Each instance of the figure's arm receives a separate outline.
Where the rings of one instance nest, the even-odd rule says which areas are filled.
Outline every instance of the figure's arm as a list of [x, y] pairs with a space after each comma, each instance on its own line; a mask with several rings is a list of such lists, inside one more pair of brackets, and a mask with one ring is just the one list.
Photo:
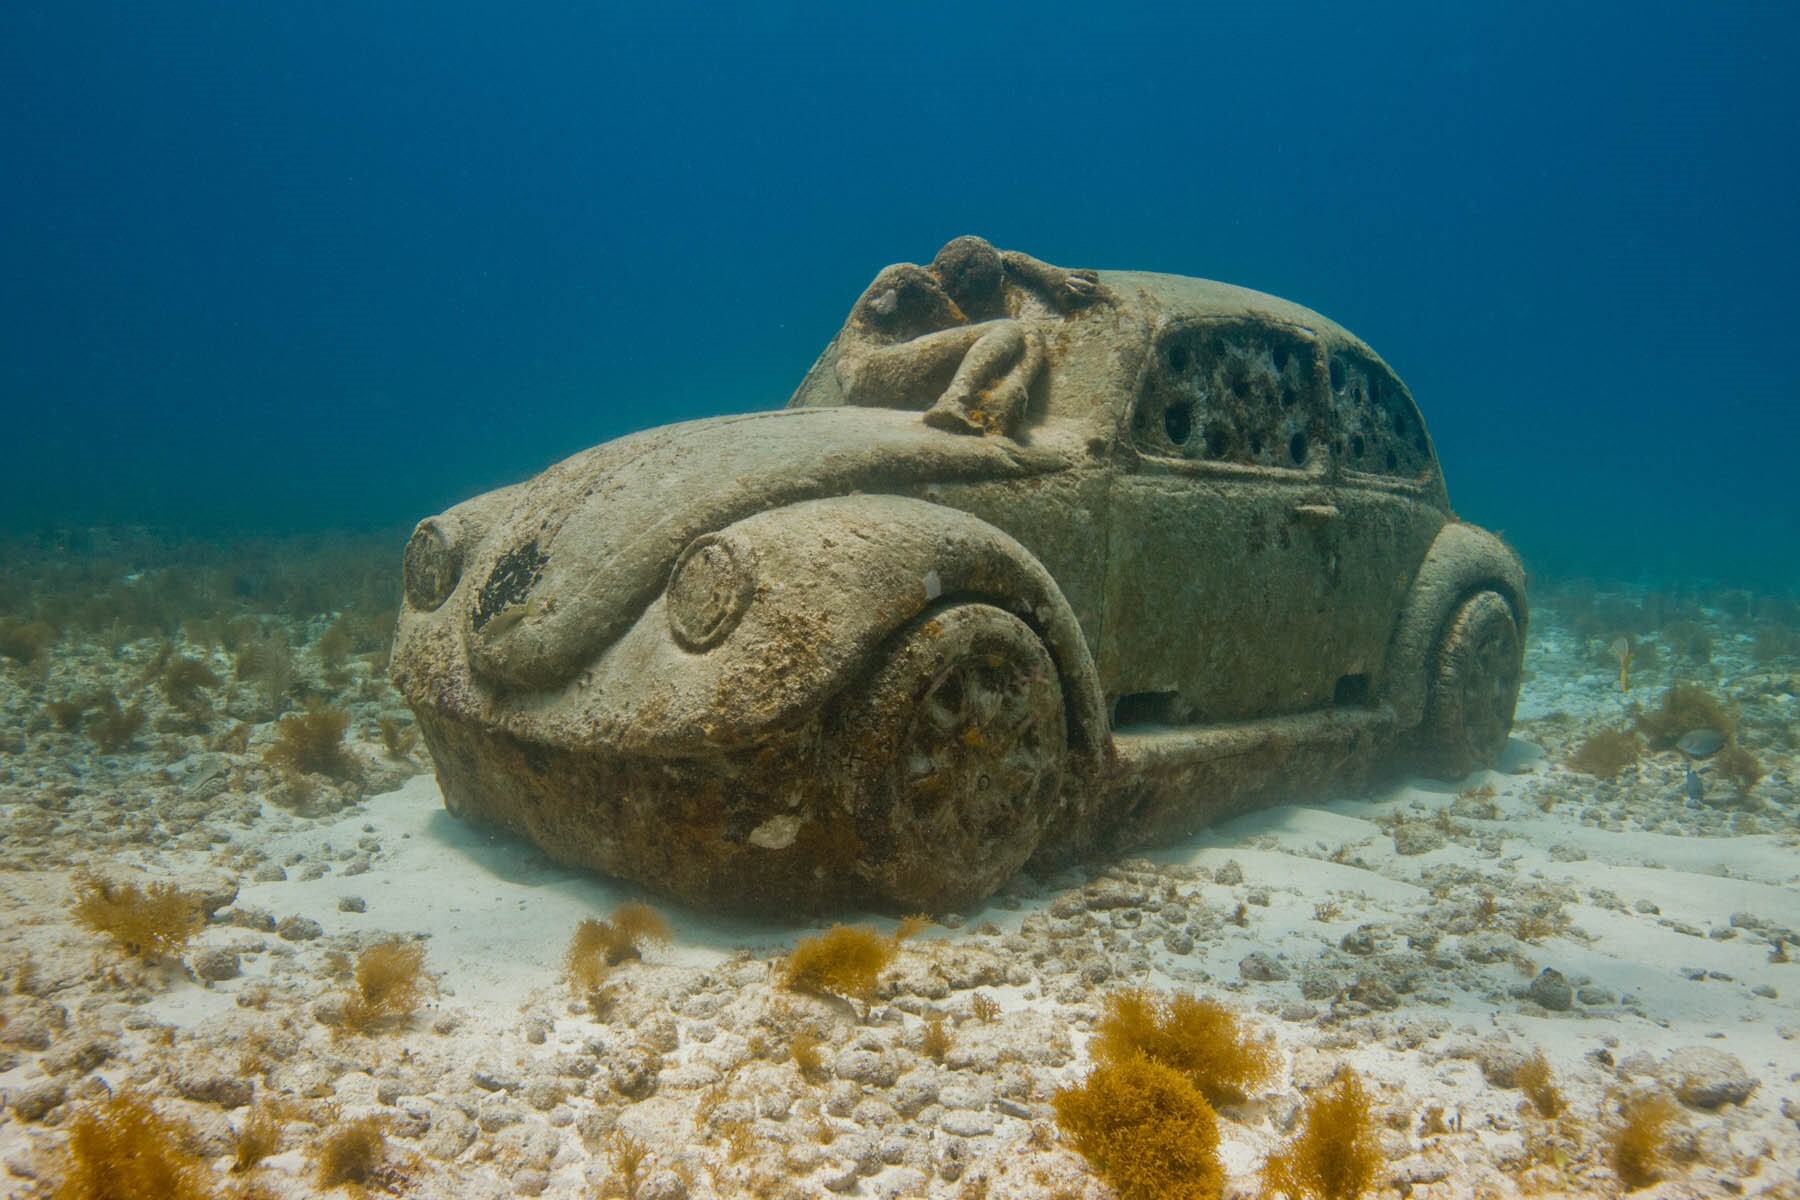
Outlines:
[[1102, 290], [1096, 271], [1059, 268], [1018, 251], [1002, 251], [1002, 260], [1007, 275], [1036, 293], [1058, 310], [1065, 311], [1087, 305], [1100, 297]]

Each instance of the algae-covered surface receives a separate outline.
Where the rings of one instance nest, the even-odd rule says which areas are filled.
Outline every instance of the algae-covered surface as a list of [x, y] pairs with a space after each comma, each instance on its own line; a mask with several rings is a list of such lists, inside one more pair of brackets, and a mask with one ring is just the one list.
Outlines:
[[[449, 817], [385, 670], [392, 549], [381, 542], [169, 546], [143, 539], [77, 547], [9, 546], [0, 673], [0, 1177], [6, 1196], [50, 1196], [72, 1178], [71, 1144], [121, 1096], [146, 1099], [200, 1187], [221, 1195], [311, 1196], [341, 1185], [392, 1195], [1092, 1197], [1116, 1194], [1058, 1123], [1053, 1099], [1095, 1069], [1089, 1046], [1116, 992], [1187, 993], [1222, 1004], [1274, 1050], [1274, 1071], [1216, 1114], [1224, 1193], [1250, 1196], [1345, 1067], [1361, 1080], [1380, 1153], [1370, 1195], [1619, 1195], [1622, 1172], [1666, 1195], [1791, 1194], [1800, 1156], [1793, 1091], [1800, 1023], [1800, 814], [1794, 736], [1800, 641], [1791, 601], [1743, 592], [1540, 585], [1517, 726], [1500, 770], [1269, 809], [1139, 857], [1012, 883], [980, 910], [945, 914], [899, 941], [894, 920], [846, 913], [892, 951], [867, 995], [816, 995], [784, 987], [784, 957], [823, 926], [695, 914]], [[648, 899], [668, 926], [665, 940], [639, 910], [621, 924], [649, 931], [572, 975], [565, 960], [578, 927]], [[155, 914], [165, 937], [122, 933], [108, 906], [156, 896], [189, 902]], [[1676, 1105], [1666, 1128], [1621, 1158], [1619, 1129], [1654, 1096]], [[1696, 713], [1725, 729], [1677, 749]], [[421, 976], [397, 983], [370, 964], [415, 962]], [[1581, 756], [1600, 733], [1617, 734], [1612, 755]]]

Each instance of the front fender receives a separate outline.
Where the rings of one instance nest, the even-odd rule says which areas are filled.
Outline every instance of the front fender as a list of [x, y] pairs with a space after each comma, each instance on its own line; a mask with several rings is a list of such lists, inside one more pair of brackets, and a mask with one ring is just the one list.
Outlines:
[[718, 644], [699, 652], [684, 649], [670, 632], [666, 594], [655, 599], [636, 623], [557, 699], [544, 701], [565, 714], [554, 731], [540, 727], [531, 733], [564, 744], [608, 746], [624, 754], [657, 757], [708, 755], [739, 750], [804, 724], [835, 695], [859, 679], [888, 635], [933, 604], [977, 599], [1019, 614], [1044, 640], [1062, 676], [1072, 751], [1092, 759], [1105, 741], [1104, 710], [1088, 646], [1061, 588], [1029, 552], [1005, 532], [967, 513], [914, 499], [882, 495], [857, 495], [796, 503], [757, 514], [718, 531], [752, 564], [754, 592], [737, 623]]
[[1427, 696], [1430, 658], [1456, 605], [1473, 592], [1491, 589], [1501, 594], [1511, 605], [1523, 639], [1528, 621], [1525, 573], [1516, 555], [1499, 537], [1474, 525], [1452, 521], [1440, 530], [1412, 583], [1390, 648], [1386, 676], [1389, 681], [1387, 698], [1394, 706], [1398, 729], [1409, 730], [1422, 719]]

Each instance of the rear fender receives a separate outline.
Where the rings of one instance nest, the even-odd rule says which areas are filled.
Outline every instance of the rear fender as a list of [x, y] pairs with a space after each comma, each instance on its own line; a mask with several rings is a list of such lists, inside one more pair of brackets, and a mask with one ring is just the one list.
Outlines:
[[1410, 731], [1422, 719], [1427, 698], [1430, 658], [1452, 613], [1463, 599], [1479, 590], [1496, 590], [1511, 605], [1523, 639], [1528, 621], [1525, 573], [1515, 553], [1498, 537], [1476, 526], [1453, 521], [1440, 530], [1411, 586], [1390, 649], [1386, 671], [1388, 699], [1395, 709], [1397, 728]]

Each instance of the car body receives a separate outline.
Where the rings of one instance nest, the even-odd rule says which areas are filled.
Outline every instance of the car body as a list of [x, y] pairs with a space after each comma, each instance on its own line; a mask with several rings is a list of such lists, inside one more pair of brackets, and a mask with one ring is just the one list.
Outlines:
[[[1203, 280], [1135, 272], [1016, 273], [987, 322], [933, 299], [950, 343], [871, 331], [922, 267], [877, 278], [785, 409], [659, 427], [607, 443], [422, 522], [409, 544], [392, 676], [415, 712], [450, 811], [517, 831], [561, 861], [599, 869], [707, 908], [824, 909], [855, 903], [937, 912], [983, 899], [1014, 873], [1182, 836], [1228, 815], [1410, 765], [1454, 776], [1497, 760], [1513, 716], [1527, 616], [1523, 570], [1501, 539], [1453, 517], [1430, 438], [1406, 387], [1371, 349], [1326, 318], [1271, 296]], [[927, 419], [950, 372], [974, 377], [962, 417], [941, 428]], [[999, 417], [977, 411], [1002, 391], [1011, 396]]]

